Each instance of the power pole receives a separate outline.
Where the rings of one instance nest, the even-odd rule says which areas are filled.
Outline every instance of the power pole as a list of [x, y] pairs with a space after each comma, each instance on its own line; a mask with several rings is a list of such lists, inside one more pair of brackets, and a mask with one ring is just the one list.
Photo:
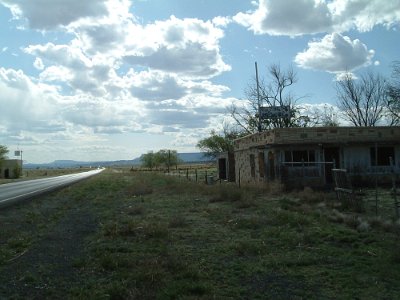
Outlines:
[[262, 131], [261, 122], [261, 108], [260, 97], [259, 86], [258, 71], [257, 62], [255, 62], [256, 81], [257, 92], [258, 110], [258, 132], [260, 132]]
[[170, 173], [170, 164], [171, 152], [172, 151], [168, 150], [168, 173]]

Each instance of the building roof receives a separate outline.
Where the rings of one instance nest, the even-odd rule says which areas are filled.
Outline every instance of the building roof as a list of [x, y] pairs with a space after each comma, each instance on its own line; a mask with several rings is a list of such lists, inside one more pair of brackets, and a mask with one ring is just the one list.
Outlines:
[[374, 143], [376, 142], [385, 143], [389, 142], [394, 143], [400, 143], [400, 126], [387, 126], [383, 127], [318, 127], [284, 128], [277, 128], [243, 137], [235, 140], [234, 145], [235, 151], [268, 145], [282, 145], [321, 144], [339, 144], [362, 143]]

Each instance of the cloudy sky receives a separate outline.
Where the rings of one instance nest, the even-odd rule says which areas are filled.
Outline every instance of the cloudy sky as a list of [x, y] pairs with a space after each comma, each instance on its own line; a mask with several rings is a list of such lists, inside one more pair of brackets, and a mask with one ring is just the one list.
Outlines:
[[198, 151], [195, 146], [198, 140], [205, 136], [214, 128], [218, 129], [227, 117], [227, 105], [244, 102], [244, 90], [254, 75], [254, 61], [258, 62], [260, 76], [266, 76], [266, 66], [277, 62], [284, 68], [292, 65], [300, 78], [293, 91], [298, 95], [308, 95], [300, 101], [310, 105], [335, 104], [334, 81], [345, 71], [361, 73], [371, 69], [386, 76], [390, 75], [390, 65], [395, 60], [400, 60], [400, 0], [258, 0], [15, 0], [0, 0], [0, 144], [7, 145], [10, 150], [23, 149], [26, 162], [48, 162], [58, 159], [69, 159], [90, 161], [103, 160], [131, 159], [148, 151], [168, 148], [184, 152]]

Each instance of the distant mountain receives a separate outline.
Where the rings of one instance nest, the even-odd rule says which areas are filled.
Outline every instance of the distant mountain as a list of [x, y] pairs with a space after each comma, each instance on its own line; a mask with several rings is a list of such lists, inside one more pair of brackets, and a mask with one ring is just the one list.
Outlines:
[[[136, 166], [141, 164], [141, 156], [132, 160], [107, 161], [87, 162], [83, 161], [65, 160], [57, 160], [53, 162], [49, 163], [37, 164], [28, 163], [24, 164], [24, 168], [28, 169], [43, 168], [69, 168], [90, 167], [105, 166], [103, 167], [112, 166]], [[205, 153], [178, 153], [179, 159], [185, 163], [191, 163], [195, 164], [198, 163], [210, 162], [214, 161], [203, 154]]]

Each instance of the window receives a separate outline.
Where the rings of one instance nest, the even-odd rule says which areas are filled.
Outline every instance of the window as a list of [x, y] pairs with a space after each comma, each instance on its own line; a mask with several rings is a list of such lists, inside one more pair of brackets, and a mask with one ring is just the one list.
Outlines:
[[250, 154], [250, 161], [251, 173], [251, 177], [253, 177], [254, 179], [255, 175], [255, 156], [254, 154]]
[[305, 150], [301, 151], [293, 151], [292, 153], [293, 157], [293, 161], [296, 162], [308, 162], [308, 152]]
[[288, 163], [293, 163], [290, 165], [295, 166], [301, 166], [302, 163], [305, 163], [306, 166], [309, 166], [314, 165], [316, 155], [315, 154], [315, 150], [294, 150], [290, 151], [285, 151], [285, 162]]
[[371, 147], [370, 150], [371, 166], [390, 166], [390, 157], [393, 159], [393, 163], [395, 163], [395, 156], [394, 147], [377, 147], [377, 156], [375, 152], [376, 147]]

